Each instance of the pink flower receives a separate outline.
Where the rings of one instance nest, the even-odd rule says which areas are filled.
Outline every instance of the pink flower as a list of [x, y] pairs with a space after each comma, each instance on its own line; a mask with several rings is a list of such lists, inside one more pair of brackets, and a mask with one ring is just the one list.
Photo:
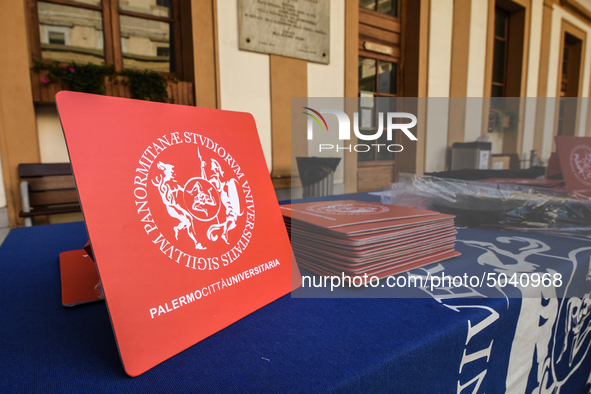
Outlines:
[[75, 69], [72, 67], [70, 67], [69, 70], [72, 74], [73, 73], [75, 72]]
[[63, 65], [63, 68], [64, 70], [67, 69], [68, 66], [67, 65]]
[[47, 84], [51, 81], [46, 77], [44, 77], [42, 81], [44, 84]]

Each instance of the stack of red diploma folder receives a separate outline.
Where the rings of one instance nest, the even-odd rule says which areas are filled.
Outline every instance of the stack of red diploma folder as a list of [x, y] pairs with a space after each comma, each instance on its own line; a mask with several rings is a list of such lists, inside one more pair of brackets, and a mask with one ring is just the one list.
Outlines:
[[381, 278], [458, 256], [460, 253], [454, 250], [455, 235], [454, 216], [431, 211], [378, 203], [344, 200], [340, 201], [305, 203], [281, 206], [285, 223], [290, 235], [297, 262], [302, 266], [320, 275], [376, 276]]

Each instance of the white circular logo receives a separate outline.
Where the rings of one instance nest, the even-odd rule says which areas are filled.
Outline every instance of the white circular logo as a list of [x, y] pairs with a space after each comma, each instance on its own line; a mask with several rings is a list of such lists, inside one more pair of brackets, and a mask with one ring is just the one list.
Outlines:
[[591, 187], [591, 147], [584, 145], [576, 145], [570, 152], [569, 160], [571, 171], [574, 175], [577, 180], [586, 186]]
[[380, 205], [369, 203], [355, 201], [357, 202], [328, 202], [307, 207], [306, 209], [311, 212], [322, 214], [343, 215], [368, 215], [384, 213], [389, 211], [389, 208], [385, 205]]
[[240, 166], [226, 149], [207, 137], [194, 133], [186, 132], [182, 133], [174, 132], [159, 138], [148, 146], [140, 157], [134, 176], [134, 197], [139, 223], [154, 245], [171, 260], [188, 268], [199, 270], [214, 270], [232, 263], [245, 251], [251, 239], [255, 220], [255, 208], [251, 188]]

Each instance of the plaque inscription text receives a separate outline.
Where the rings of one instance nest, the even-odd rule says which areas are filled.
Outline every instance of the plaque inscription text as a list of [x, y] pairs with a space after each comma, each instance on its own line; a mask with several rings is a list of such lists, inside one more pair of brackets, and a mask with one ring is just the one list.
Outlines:
[[330, 38], [329, 29], [329, 0], [239, 0], [239, 49], [297, 58], [325, 64], [329, 63]]

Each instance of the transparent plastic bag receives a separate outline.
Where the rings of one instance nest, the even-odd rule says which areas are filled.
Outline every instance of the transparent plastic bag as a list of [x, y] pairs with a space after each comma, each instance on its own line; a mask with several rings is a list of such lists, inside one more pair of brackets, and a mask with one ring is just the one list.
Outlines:
[[476, 227], [481, 226], [491, 226], [524, 231], [541, 231], [564, 232], [591, 233], [591, 197], [572, 192], [519, 185], [457, 180], [428, 176], [401, 173], [397, 183], [388, 185], [382, 194], [382, 203], [393, 204], [432, 210], [456, 216], [456, 226]]

